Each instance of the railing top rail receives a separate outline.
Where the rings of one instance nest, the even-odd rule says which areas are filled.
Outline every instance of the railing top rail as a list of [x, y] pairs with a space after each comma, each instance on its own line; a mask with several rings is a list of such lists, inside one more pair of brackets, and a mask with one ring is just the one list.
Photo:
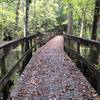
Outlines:
[[19, 39], [15, 39], [7, 42], [0, 45], [0, 49], [4, 48], [16, 43], [29, 39], [35, 38], [35, 37], [39, 35], [37, 34], [33, 35], [30, 35]]
[[96, 46], [96, 47], [100, 48], [100, 42], [98, 41], [88, 39], [84, 38], [76, 37], [78, 36], [68, 35], [64, 35], [65, 38], [68, 37], [80, 43], [81, 44], [82, 43], [83, 44]]

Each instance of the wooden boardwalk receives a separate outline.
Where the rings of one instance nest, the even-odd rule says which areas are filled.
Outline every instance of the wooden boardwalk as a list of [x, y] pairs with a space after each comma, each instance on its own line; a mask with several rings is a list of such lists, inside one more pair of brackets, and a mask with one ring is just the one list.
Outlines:
[[68, 56], [64, 51], [64, 41], [63, 36], [56, 36], [55, 38], [51, 39], [48, 43], [43, 46], [35, 53], [26, 67], [19, 80], [12, 91], [10, 96], [11, 98], [11, 100], [100, 100], [100, 98], [97, 98], [97, 95], [93, 88], [90, 85], [86, 79], [79, 70]]

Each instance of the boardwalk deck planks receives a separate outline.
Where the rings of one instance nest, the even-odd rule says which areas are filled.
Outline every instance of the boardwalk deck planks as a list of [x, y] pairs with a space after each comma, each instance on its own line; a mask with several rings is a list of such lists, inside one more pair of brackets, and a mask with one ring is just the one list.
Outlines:
[[64, 41], [63, 36], [56, 36], [56, 37], [52, 39], [39, 49], [34, 55], [26, 67], [15, 87], [12, 91], [10, 96], [11, 98], [11, 100], [100, 100], [95, 91], [91, 86], [86, 79], [79, 70], [68, 56], [64, 51], [63, 49]]

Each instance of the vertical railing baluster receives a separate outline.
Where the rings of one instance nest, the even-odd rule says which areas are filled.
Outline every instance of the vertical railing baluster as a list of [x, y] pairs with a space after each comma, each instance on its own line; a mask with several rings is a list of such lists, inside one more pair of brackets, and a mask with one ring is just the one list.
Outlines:
[[[97, 88], [98, 90], [97, 89], [99, 96], [100, 94], [100, 69], [98, 69], [97, 82]], [[97, 56], [98, 60], [97, 58], [98, 62], [97, 60], [98, 63], [98, 67], [100, 67], [100, 48], [97, 48], [97, 54], [98, 58]]]
[[77, 42], [77, 53], [80, 54], [80, 44], [81, 43]]
[[[23, 42], [22, 40], [21, 45], [21, 55], [22, 57], [25, 51], [24, 47], [25, 48], [24, 40]], [[21, 68], [19, 70], [19, 74], [21, 74], [23, 70], [23, 61], [21, 64]]]
[[[22, 63], [22, 68], [21, 73], [22, 73], [30, 59], [30, 58], [29, 54], [28, 56], [25, 56], [25, 58]], [[24, 54], [29, 48], [29, 40], [25, 40], [24, 43]]]
[[[4, 56], [0, 59], [0, 63], [1, 73], [1, 77], [5, 77], [4, 76], [7, 72], [6, 66], [5, 59], [6, 56]], [[2, 91], [3, 95], [3, 99], [6, 100], [7, 100], [7, 98], [9, 94], [9, 82], [8, 82], [5, 87], [4, 87]], [[3, 53], [6, 54], [6, 50], [4, 49], [3, 48]]]
[[[69, 38], [68, 45], [68, 47], [72, 48], [71, 47], [71, 38]], [[69, 49], [69, 56], [71, 56], [71, 51]]]
[[[77, 52], [80, 56], [80, 44], [77, 40]], [[76, 59], [76, 65], [79, 67], [81, 67], [81, 61], [78, 60], [80, 59]]]
[[[32, 39], [30, 39], [29, 42], [29, 47], [31, 50], [32, 46]], [[29, 55], [30, 55], [30, 59], [32, 56], [32, 49]]]
[[36, 36], [33, 41], [34, 48], [34, 52], [35, 52], [37, 48], [36, 47]]
[[3, 77], [6, 73], [6, 68], [5, 61], [5, 57], [2, 57], [0, 61], [1, 71], [1, 77]]
[[97, 73], [97, 78], [96, 76], [97, 82], [97, 92], [100, 96], [100, 69]]
[[21, 45], [21, 53], [23, 56], [24, 52], [24, 42], [22, 40]]

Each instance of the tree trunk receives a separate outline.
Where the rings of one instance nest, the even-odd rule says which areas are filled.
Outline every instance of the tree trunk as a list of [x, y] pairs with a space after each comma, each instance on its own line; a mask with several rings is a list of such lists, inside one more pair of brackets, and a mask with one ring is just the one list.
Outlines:
[[36, 13], [36, 0], [33, 1], [34, 5], [34, 9], [33, 7], [34, 11], [34, 14], [33, 15], [34, 19], [33, 22], [34, 20], [33, 24], [34, 22], [33, 26], [34, 32], [37, 32], [37, 28], [38, 30], [37, 26]]
[[[96, 40], [97, 38], [97, 34], [99, 22], [100, 16], [100, 0], [96, 0], [95, 3], [94, 17], [92, 30], [92, 34], [91, 39]], [[92, 63], [97, 64], [98, 64], [98, 60], [99, 56], [98, 52], [94, 50], [93, 51], [91, 47], [90, 53], [91, 55], [90, 59]]]
[[83, 20], [81, 22], [81, 26], [80, 37], [84, 36], [83, 35], [83, 29], [84, 25]]
[[[29, 20], [29, 9], [31, 1], [32, 0], [26, 0], [26, 9], [25, 22], [25, 27], [24, 36], [30, 35], [29, 34], [29, 28], [28, 24]], [[31, 58], [32, 56], [32, 50], [25, 58], [23, 61], [22, 66], [22, 72]], [[25, 51], [29, 50], [29, 46], [30, 48], [29, 44], [29, 40], [26, 40], [25, 43], [24, 51], [27, 52]]]
[[69, 34], [73, 35], [73, 16], [72, 5], [70, 4], [68, 4], [68, 27], [67, 34]]
[[100, 0], [96, 0], [95, 3], [95, 4], [94, 17], [92, 30], [92, 34], [91, 39], [92, 39], [96, 40], [97, 36], [97, 30], [99, 22], [100, 16]]
[[24, 0], [21, 0], [21, 8], [23, 19], [23, 29], [24, 35], [23, 33], [24, 37], [26, 33], [25, 28], [25, 9], [24, 8], [25, 4]]
[[19, 16], [19, 12], [20, 4], [19, 0], [18, 0], [16, 4], [16, 22], [15, 27], [15, 31], [17, 31], [18, 27]]
[[30, 4], [30, 0], [26, 0], [26, 10], [25, 23], [25, 31], [24, 36], [27, 36], [29, 33], [29, 28], [28, 24], [29, 20], [29, 12]]

